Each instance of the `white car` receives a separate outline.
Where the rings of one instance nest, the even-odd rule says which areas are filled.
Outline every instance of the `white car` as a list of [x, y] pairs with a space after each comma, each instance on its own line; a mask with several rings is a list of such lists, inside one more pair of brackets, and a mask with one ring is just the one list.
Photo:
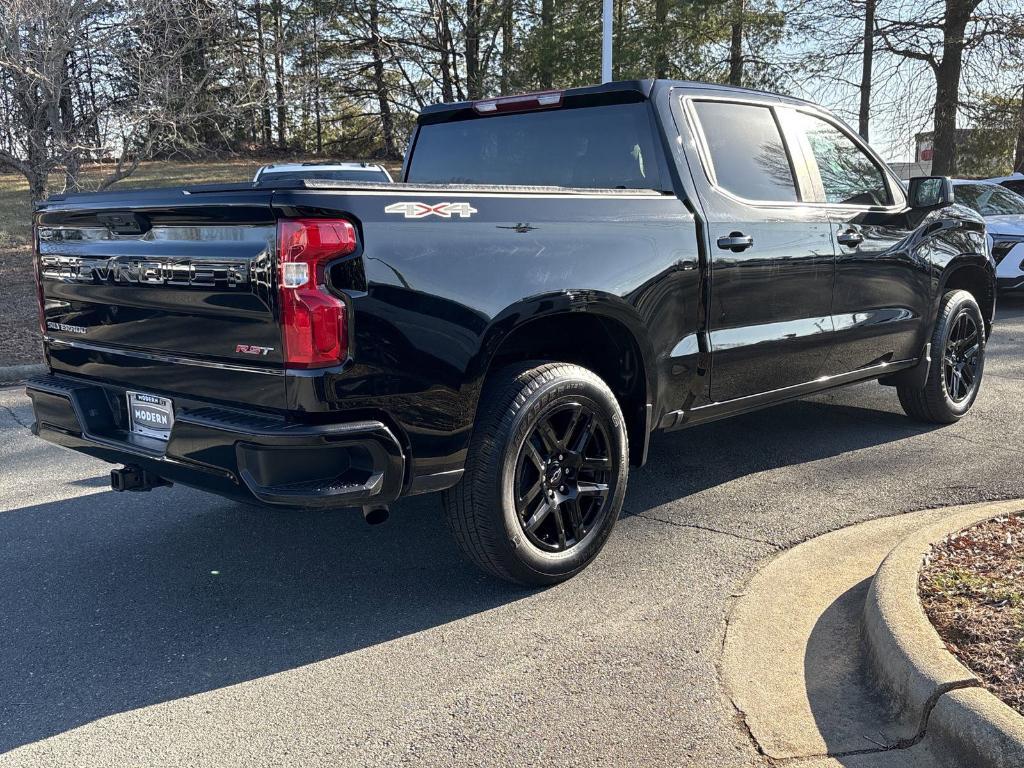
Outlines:
[[384, 166], [376, 164], [352, 162], [348, 163], [328, 163], [308, 162], [306, 163], [289, 163], [265, 165], [258, 170], [253, 180], [255, 184], [270, 179], [278, 181], [294, 179], [322, 179], [346, 181], [361, 181], [393, 183], [393, 178]]
[[1024, 195], [1024, 172], [1017, 171], [1008, 176], [993, 178], [987, 180], [1001, 185], [1020, 195]]
[[996, 274], [998, 287], [1002, 291], [1024, 289], [1024, 197], [999, 184], [994, 180], [975, 181], [971, 180], [954, 180], [955, 202], [971, 207], [985, 218], [994, 258], [997, 264]]

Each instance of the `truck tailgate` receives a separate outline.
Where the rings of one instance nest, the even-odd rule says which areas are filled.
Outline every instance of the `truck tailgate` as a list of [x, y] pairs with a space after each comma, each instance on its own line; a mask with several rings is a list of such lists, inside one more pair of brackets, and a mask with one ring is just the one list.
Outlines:
[[49, 362], [55, 372], [75, 374], [158, 393], [245, 402], [263, 408], [284, 408], [285, 398], [280, 329], [275, 298], [275, 223], [269, 191], [232, 191], [192, 195], [183, 190], [156, 190], [115, 195], [84, 195], [43, 205], [37, 215], [37, 265]]

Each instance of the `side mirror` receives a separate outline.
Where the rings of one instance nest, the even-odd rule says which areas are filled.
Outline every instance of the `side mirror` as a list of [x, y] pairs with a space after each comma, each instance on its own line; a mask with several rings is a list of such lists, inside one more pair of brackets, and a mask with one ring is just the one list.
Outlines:
[[908, 203], [912, 209], [931, 209], [949, 205], [955, 203], [955, 195], [952, 180], [948, 177], [914, 177], [909, 180], [908, 191]]

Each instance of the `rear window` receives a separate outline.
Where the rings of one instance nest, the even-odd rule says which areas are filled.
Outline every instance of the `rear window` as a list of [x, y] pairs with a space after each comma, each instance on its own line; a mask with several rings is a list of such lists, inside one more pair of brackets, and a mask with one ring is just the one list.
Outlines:
[[715, 101], [695, 101], [694, 106], [705, 138], [717, 185], [736, 195], [747, 200], [794, 202], [799, 199], [789, 157], [771, 109], [767, 107], [747, 104]]
[[408, 169], [407, 181], [417, 183], [490, 184], [559, 186], [577, 188], [661, 189], [653, 132], [646, 105], [642, 103], [613, 105], [512, 114], [421, 126]]

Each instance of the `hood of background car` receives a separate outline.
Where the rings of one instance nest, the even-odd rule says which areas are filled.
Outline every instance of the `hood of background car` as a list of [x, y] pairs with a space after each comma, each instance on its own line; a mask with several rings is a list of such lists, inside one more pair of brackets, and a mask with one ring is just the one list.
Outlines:
[[1024, 236], [1024, 215], [997, 215], [993, 216], [985, 217], [985, 221], [989, 234], [994, 236], [999, 235], [1015, 235]]

